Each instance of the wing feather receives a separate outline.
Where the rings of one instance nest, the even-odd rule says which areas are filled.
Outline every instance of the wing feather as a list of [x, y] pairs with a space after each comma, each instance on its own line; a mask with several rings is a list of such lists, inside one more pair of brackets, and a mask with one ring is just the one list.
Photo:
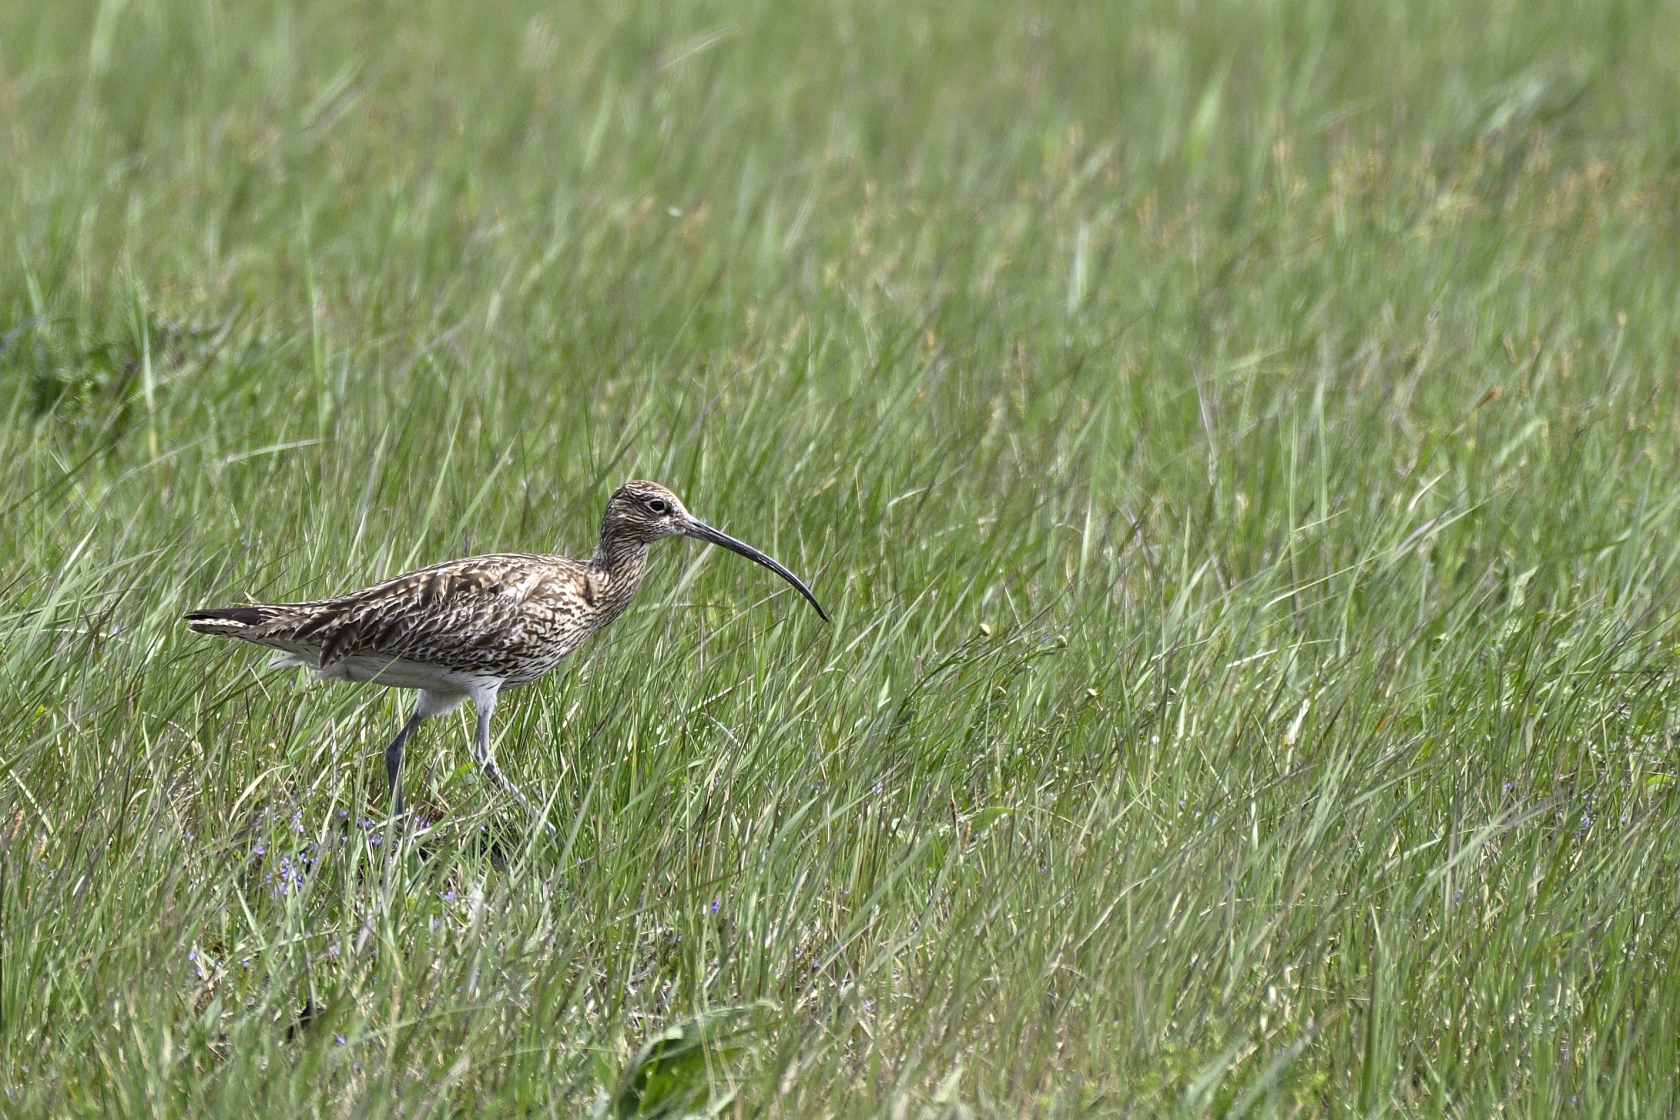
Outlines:
[[358, 654], [377, 654], [471, 670], [483, 665], [488, 657], [515, 655], [521, 644], [560, 637], [563, 631], [579, 629], [588, 608], [579, 589], [587, 575], [587, 565], [563, 558], [502, 554], [449, 562], [405, 574], [357, 592], [327, 600], [281, 606], [270, 620], [241, 635], [258, 642], [306, 642], [319, 646], [321, 669]]

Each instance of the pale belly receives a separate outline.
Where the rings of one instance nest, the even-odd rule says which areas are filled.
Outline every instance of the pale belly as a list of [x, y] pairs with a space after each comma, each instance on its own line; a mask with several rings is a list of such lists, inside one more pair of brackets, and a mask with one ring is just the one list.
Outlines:
[[369, 683], [394, 688], [417, 689], [442, 695], [468, 695], [479, 691], [486, 682], [485, 675], [459, 671], [442, 666], [373, 654], [356, 654], [335, 663], [324, 671], [316, 668], [318, 652], [310, 647], [293, 647], [270, 644], [270, 648], [282, 650], [269, 663], [270, 667], [302, 666], [314, 670], [317, 680], [340, 680], [357, 683]]
[[471, 693], [482, 676], [439, 666], [374, 655], [354, 655], [335, 664], [325, 671], [317, 671], [318, 678], [325, 680], [336, 679], [359, 683], [370, 683], [396, 688], [420, 689], [437, 693]]

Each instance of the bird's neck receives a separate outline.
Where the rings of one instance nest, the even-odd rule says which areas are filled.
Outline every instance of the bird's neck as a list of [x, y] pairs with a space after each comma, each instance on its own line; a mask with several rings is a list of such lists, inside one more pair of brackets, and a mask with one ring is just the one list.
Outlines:
[[607, 625], [627, 610], [637, 591], [645, 573], [648, 547], [644, 542], [616, 541], [604, 536], [588, 566], [599, 576], [599, 584], [591, 578], [591, 586], [598, 588], [601, 597], [590, 601], [595, 610], [590, 629], [598, 629]]
[[604, 533], [589, 565], [605, 576], [614, 590], [632, 596], [645, 574], [649, 546], [644, 542], [622, 538]]

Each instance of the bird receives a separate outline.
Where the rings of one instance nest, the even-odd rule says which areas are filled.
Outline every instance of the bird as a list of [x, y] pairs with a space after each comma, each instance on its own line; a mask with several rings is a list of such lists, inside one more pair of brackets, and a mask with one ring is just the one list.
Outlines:
[[644, 579], [650, 546], [663, 539], [686, 536], [721, 546], [770, 569], [797, 589], [826, 623], [830, 619], [809, 587], [773, 557], [695, 518], [671, 490], [651, 481], [633, 480], [618, 487], [607, 500], [596, 551], [586, 560], [557, 555], [507, 553], [473, 556], [424, 567], [350, 593], [316, 601], [202, 608], [187, 612], [183, 621], [196, 633], [242, 640], [277, 651], [267, 667], [307, 666], [318, 680], [341, 680], [418, 691], [413, 712], [383, 752], [393, 817], [404, 816], [401, 774], [406, 744], [424, 721], [471, 701], [477, 716], [473, 755], [484, 776], [529, 811], [529, 801], [496, 765], [490, 746], [490, 721], [501, 691], [535, 683], [589, 638], [625, 613]]

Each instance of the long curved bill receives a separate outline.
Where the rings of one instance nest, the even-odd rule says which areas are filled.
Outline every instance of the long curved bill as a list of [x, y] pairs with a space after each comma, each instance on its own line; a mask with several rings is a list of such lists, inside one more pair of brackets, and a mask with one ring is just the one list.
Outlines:
[[683, 527], [684, 534], [726, 548], [771, 570], [795, 587], [816, 610], [826, 623], [829, 618], [809, 588], [789, 570], [770, 556], [753, 547], [689, 516]]

